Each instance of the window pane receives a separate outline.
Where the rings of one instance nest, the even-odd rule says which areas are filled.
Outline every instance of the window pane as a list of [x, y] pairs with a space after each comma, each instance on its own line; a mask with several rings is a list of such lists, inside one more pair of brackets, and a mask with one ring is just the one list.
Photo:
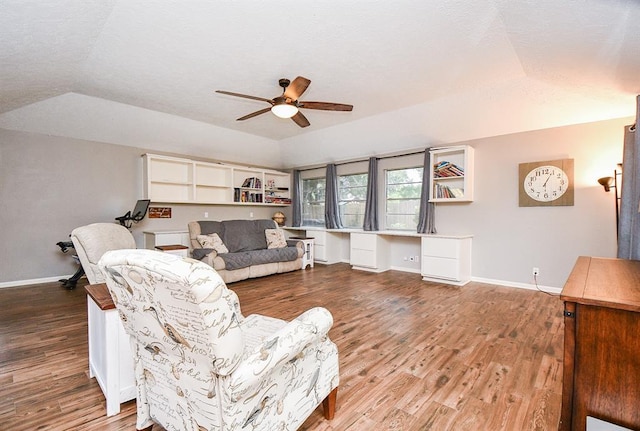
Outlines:
[[411, 230], [417, 228], [419, 211], [423, 168], [409, 168], [405, 169], [391, 170], [386, 171], [386, 191], [385, 228], [392, 230]]
[[343, 226], [350, 228], [361, 228], [363, 225], [366, 200], [367, 182], [368, 174], [359, 174], [339, 176], [338, 181], [338, 188], [339, 210]]
[[325, 224], [324, 216], [325, 198], [325, 193], [326, 183], [325, 178], [319, 178], [315, 179], [302, 179], [302, 224], [305, 226], [324, 226]]

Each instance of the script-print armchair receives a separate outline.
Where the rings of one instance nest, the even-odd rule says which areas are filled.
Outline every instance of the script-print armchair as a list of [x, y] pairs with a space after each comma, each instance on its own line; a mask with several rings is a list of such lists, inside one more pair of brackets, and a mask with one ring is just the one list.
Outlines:
[[326, 335], [333, 323], [332, 315], [322, 307], [312, 308], [289, 322], [256, 314], [243, 317], [236, 294], [228, 288], [213, 268], [199, 261], [150, 250], [120, 250], [106, 253], [98, 264], [106, 276], [106, 282], [132, 344], [137, 388], [137, 430], [150, 430], [155, 422], [167, 430], [194, 431], [208, 430], [223, 431], [296, 430], [322, 402], [326, 418], [333, 418], [339, 377], [337, 347]]

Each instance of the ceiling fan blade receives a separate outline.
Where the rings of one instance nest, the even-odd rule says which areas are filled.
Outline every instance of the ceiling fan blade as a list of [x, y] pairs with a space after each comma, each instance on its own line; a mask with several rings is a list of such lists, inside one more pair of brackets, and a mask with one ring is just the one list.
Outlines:
[[254, 117], [270, 111], [271, 110], [270, 106], [269, 108], [265, 108], [255, 112], [249, 114], [239, 118], [235, 121], [241, 121], [252, 118]]
[[310, 124], [307, 118], [300, 112], [294, 115], [294, 116], [290, 118], [299, 126], [303, 128], [309, 126]]
[[217, 93], [233, 96], [238, 97], [250, 99], [267, 102], [268, 103], [272, 105], [273, 105], [273, 100], [255, 96], [246, 95], [238, 93], [231, 92], [220, 90], [216, 90]]
[[334, 111], [353, 111], [353, 105], [327, 102], [310, 102], [302, 101], [298, 103], [300, 108], [321, 110]]
[[300, 76], [296, 77], [284, 91], [284, 96], [291, 99], [291, 100], [296, 101], [304, 93], [311, 82], [309, 79]]

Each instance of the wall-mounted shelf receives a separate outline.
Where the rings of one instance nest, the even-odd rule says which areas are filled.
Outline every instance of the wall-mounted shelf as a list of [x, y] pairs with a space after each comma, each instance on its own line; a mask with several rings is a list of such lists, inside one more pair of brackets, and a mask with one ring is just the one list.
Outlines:
[[291, 203], [289, 191], [290, 183], [290, 173], [218, 163], [203, 162], [180, 158], [150, 154], [143, 155], [145, 180], [145, 197], [153, 202], [211, 204], [286, 206]]
[[429, 180], [430, 192], [430, 202], [469, 202], [473, 201], [473, 161], [474, 151], [473, 147], [467, 146], [453, 146], [455, 147], [434, 148], [430, 150], [430, 158], [432, 170]]

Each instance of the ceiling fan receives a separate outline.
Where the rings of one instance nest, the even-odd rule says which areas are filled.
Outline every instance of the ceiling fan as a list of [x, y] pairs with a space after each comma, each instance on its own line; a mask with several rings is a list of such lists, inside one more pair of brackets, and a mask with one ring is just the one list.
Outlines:
[[299, 108], [332, 111], [352, 111], [353, 107], [352, 105], [327, 102], [312, 102], [299, 100], [299, 97], [305, 92], [311, 81], [303, 77], [299, 76], [291, 82], [289, 79], [283, 78], [279, 80], [279, 84], [283, 89], [283, 94], [272, 99], [253, 96], [220, 90], [216, 90], [217, 93], [261, 101], [268, 102], [271, 106], [238, 118], [237, 121], [242, 121], [262, 114], [271, 111], [275, 115], [281, 118], [291, 118], [299, 127], [308, 127], [310, 124], [306, 117], [299, 110]]

